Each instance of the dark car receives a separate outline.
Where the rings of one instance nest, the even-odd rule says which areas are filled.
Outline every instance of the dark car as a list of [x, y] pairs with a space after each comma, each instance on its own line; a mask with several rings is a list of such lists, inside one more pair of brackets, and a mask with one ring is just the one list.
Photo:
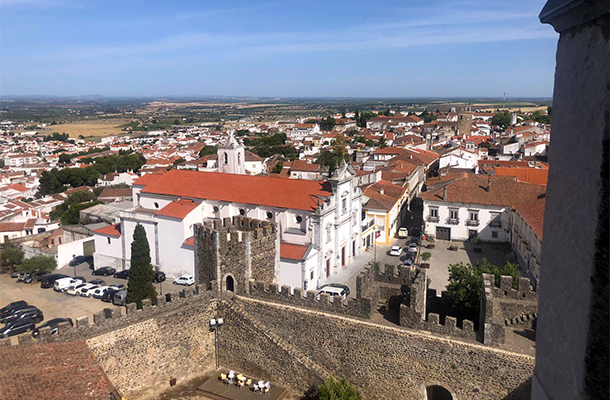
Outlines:
[[50, 288], [54, 286], [54, 282], [59, 279], [69, 277], [68, 275], [62, 274], [52, 274], [48, 276], [47, 276], [41, 280], [41, 288]]
[[164, 272], [158, 271], [159, 272], [155, 272], [153, 280], [153, 282], [158, 283], [162, 282], [166, 280], [166, 276]]
[[0, 309], [0, 316], [5, 315], [3, 314], [8, 313], [28, 306], [28, 303], [25, 301], [15, 301], [5, 306]]
[[0, 318], [0, 323], [4, 323], [7, 324], [15, 321], [29, 319], [39, 322], [45, 319], [41, 310], [34, 306], [27, 306], [27, 307], [17, 310], [7, 315]]
[[41, 280], [50, 275], [51, 275], [51, 272], [47, 271], [38, 271], [24, 278], [23, 282], [26, 283], [32, 283], [32, 281], [40, 282]]
[[54, 318], [56, 319], [52, 319], [37, 327], [32, 331], [32, 336], [36, 337], [40, 335], [40, 329], [47, 327], [50, 327], [50, 332], [51, 334], [55, 334], [59, 331], [58, 330], [57, 326], [61, 323], [66, 323], [66, 322], [70, 324], [70, 326], [74, 326], [72, 319], [68, 318]]
[[83, 283], [87, 283], [87, 281], [85, 277], [81, 276], [74, 276], [76, 277], [72, 277], [74, 278], [72, 279], [79, 280]]
[[114, 278], [127, 279], [128, 279], [129, 275], [129, 270], [122, 270], [124, 271], [120, 271], [114, 274]]
[[415, 227], [411, 229], [411, 235], [417, 237], [419, 237], [421, 232], [421, 229], [417, 227]]
[[347, 296], [348, 296], [350, 292], [350, 290], [348, 286], [342, 284], [334, 283], [330, 283], [328, 284], [322, 285], [320, 288], [320, 290], [326, 287], [332, 287], [344, 289], [346, 297]]
[[114, 297], [115, 293], [119, 292], [119, 290], [109, 289], [105, 291], [101, 298], [102, 301], [105, 302], [112, 302]]
[[92, 255], [84, 256], [80, 255], [82, 256], [77, 256], [72, 259], [69, 263], [69, 267], [70, 266], [74, 267], [86, 262], [90, 264], [94, 263], [93, 262], [93, 257]]
[[8, 324], [4, 327], [0, 329], [0, 338], [4, 338], [8, 337], [29, 331], [34, 329], [35, 325], [34, 321], [30, 319], [26, 319], [24, 320], [19, 320]]
[[106, 266], [107, 267], [102, 267], [92, 272], [93, 275], [99, 275], [106, 276], [113, 275], [116, 271], [114, 268]]
[[88, 282], [95, 285], [105, 286], [106, 284], [104, 280], [102, 279], [94, 279]]
[[19, 274], [19, 272], [15, 270], [12, 270], [11, 273], [10, 277], [13, 278], [18, 278]]

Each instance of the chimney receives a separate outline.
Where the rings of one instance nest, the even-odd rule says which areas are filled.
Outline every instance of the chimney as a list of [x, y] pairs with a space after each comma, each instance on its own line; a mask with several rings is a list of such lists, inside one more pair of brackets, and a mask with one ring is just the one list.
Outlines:
[[383, 195], [384, 193], [384, 189], [380, 189], [379, 192], [379, 193]]
[[446, 201], [447, 201], [447, 187], [444, 187], [443, 196], [443, 200]]
[[487, 187], [486, 190], [487, 192], [491, 192], [491, 177], [488, 177]]

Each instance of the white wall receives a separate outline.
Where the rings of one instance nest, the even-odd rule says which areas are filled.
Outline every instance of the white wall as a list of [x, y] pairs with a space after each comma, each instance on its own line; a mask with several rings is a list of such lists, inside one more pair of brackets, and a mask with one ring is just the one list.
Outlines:
[[75, 256], [83, 255], [83, 243], [95, 240], [91, 237], [87, 237], [82, 239], [66, 243], [60, 244], [57, 248], [58, 251], [57, 256], [57, 260], [58, 268], [66, 266], [73, 258]]

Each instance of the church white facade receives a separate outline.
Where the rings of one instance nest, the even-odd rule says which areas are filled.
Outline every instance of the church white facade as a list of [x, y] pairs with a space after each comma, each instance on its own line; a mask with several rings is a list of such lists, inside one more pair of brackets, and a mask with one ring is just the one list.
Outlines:
[[95, 265], [99, 267], [109, 265], [119, 270], [129, 268], [130, 248], [136, 223], [142, 224], [146, 231], [151, 251], [151, 260], [155, 268], [166, 273], [170, 278], [185, 274], [196, 275], [193, 233], [194, 225], [209, 219], [239, 216], [269, 221], [278, 224], [280, 257], [276, 271], [276, 283], [312, 290], [333, 279], [335, 275], [352, 263], [362, 250], [360, 226], [362, 193], [357, 184], [354, 170], [344, 162], [327, 182], [243, 175], [243, 146], [231, 137], [218, 150], [220, 172], [204, 172], [173, 170], [163, 175], [147, 175], [133, 183], [133, 209], [121, 213], [116, 225], [100, 229], [94, 233], [96, 246]]

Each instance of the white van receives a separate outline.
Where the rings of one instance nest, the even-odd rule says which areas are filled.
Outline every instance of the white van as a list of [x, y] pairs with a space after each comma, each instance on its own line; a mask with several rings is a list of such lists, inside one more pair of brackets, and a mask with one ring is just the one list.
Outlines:
[[55, 281], [54, 284], [54, 290], [58, 292], [63, 292], [67, 290], [71, 285], [74, 285], [82, 282], [81, 280], [67, 277], [66, 278], [62, 278]]
[[339, 287], [335, 287], [327, 286], [318, 291], [317, 296], [317, 300], [320, 300], [320, 296], [323, 292], [329, 295], [331, 299], [333, 302], [335, 297], [339, 297], [342, 301], [346, 299], [347, 295], [345, 289]]

